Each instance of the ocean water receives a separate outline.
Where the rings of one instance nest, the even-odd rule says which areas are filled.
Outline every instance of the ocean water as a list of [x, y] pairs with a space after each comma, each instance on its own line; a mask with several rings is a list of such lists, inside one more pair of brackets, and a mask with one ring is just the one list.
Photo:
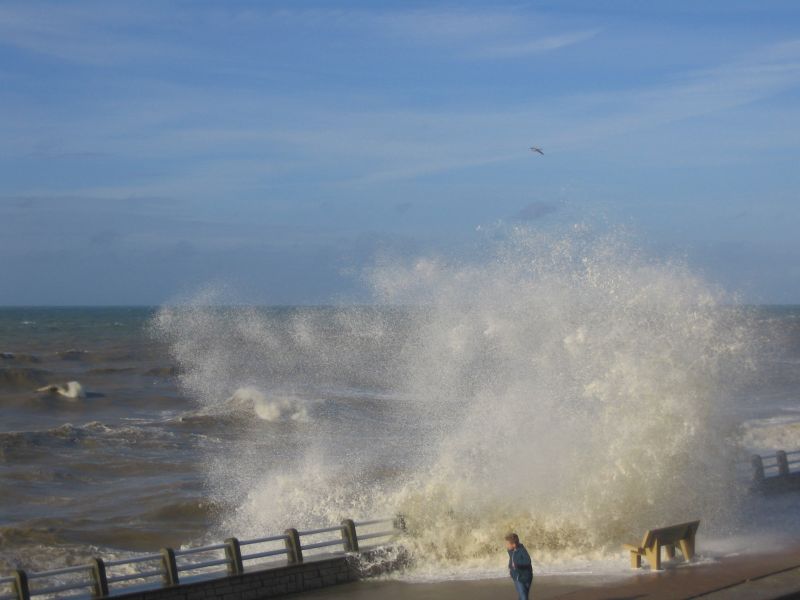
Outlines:
[[[19, 567], [34, 570], [77, 563], [97, 554], [112, 556], [239, 536], [244, 538], [356, 518], [404, 513], [409, 527], [409, 547], [423, 559], [411, 578], [483, 577], [502, 572], [502, 534], [516, 529], [534, 554], [539, 572], [598, 572], [628, 568], [618, 546], [656, 525], [701, 517], [701, 552], [732, 552], [766, 536], [776, 539], [798, 531], [797, 496], [766, 499], [749, 492], [749, 454], [800, 448], [800, 307], [744, 307], [679, 264], [647, 260], [624, 242], [578, 235], [556, 240], [526, 234], [500, 244], [483, 260], [460, 264], [432, 258], [382, 265], [364, 275], [373, 289], [375, 306], [262, 308], [232, 303], [228, 295], [205, 292], [170, 306], [127, 308], [3, 308], [0, 316], [0, 573]], [[80, 382], [79, 393], [38, 392], [39, 387]]]

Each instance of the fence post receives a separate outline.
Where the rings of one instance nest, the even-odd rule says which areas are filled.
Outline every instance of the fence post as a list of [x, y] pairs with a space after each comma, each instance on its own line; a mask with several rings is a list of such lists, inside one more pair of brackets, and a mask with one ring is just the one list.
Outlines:
[[303, 562], [303, 558], [300, 538], [297, 529], [291, 528], [284, 531], [287, 540], [285, 540], [287, 553], [288, 564], [299, 564]]
[[108, 583], [104, 561], [100, 558], [94, 558], [91, 563], [94, 592], [94, 598], [103, 598], [109, 595]]
[[785, 451], [779, 449], [776, 453], [777, 464], [778, 466], [779, 476], [787, 476], [790, 474], [787, 456]]
[[164, 571], [164, 586], [174, 586], [179, 584], [179, 575], [174, 550], [170, 548], [163, 548], [161, 552]]
[[22, 570], [17, 570], [14, 572], [15, 580], [15, 586], [18, 598], [18, 600], [30, 600], [30, 593], [27, 574]]
[[225, 540], [225, 554], [228, 561], [228, 575], [238, 575], [244, 572], [244, 570], [240, 546], [238, 539], [234, 537]]
[[752, 466], [754, 471], [754, 481], [758, 484], [762, 484], [765, 478], [765, 474], [763, 460], [760, 455], [753, 455], [751, 461]]
[[359, 552], [359, 547], [355, 523], [352, 519], [346, 519], [341, 522], [342, 528], [342, 537], [344, 544], [344, 548], [345, 552]]

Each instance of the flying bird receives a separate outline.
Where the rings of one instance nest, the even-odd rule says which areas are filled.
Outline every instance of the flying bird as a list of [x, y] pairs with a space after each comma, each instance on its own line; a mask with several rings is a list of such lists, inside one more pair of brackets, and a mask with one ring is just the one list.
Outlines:
[[538, 147], [530, 147], [530, 150], [533, 152], [539, 153], [540, 155], [544, 155], [544, 153], [542, 149]]

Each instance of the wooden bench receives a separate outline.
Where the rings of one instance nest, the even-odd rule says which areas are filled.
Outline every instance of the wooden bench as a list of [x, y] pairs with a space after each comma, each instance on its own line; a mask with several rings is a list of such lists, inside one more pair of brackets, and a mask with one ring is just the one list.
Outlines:
[[695, 537], [700, 520], [647, 531], [640, 546], [625, 544], [624, 548], [630, 551], [631, 563], [631, 568], [640, 568], [642, 556], [646, 558], [652, 570], [661, 570], [661, 547], [665, 548], [668, 558], [674, 558], [676, 544], [686, 560], [690, 560], [694, 556], [695, 542]]

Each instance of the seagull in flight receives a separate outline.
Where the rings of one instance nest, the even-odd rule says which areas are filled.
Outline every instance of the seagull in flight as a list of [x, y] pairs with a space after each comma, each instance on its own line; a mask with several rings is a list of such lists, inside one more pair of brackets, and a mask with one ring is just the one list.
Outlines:
[[544, 155], [544, 153], [542, 149], [538, 147], [530, 147], [530, 150], [533, 152], [539, 153], [540, 155]]

